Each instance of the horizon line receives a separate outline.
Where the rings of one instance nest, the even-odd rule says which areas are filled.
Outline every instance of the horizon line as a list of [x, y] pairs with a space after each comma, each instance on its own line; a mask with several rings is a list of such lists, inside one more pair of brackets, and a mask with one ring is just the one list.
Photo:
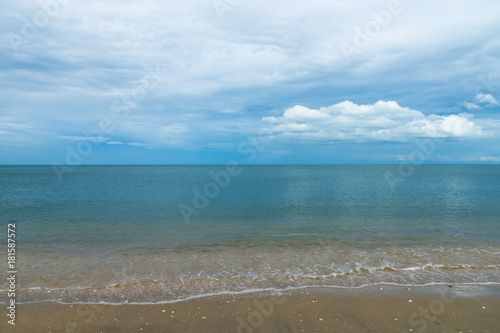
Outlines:
[[[363, 166], [374, 166], [372, 165], [383, 166], [407, 164], [402, 161], [397, 163], [273, 163], [251, 164], [243, 164], [239, 163], [236, 165], [245, 166]], [[91, 164], [69, 165], [62, 165], [64, 166], [76, 168], [82, 166], [224, 166], [230, 164], [230, 162], [226, 163], [219, 163], [197, 164], [193, 163], [189, 164], [121, 164]], [[500, 165], [498, 162], [490, 162], [478, 163], [474, 162], [468, 163], [457, 163], [451, 162], [449, 163], [428, 163], [414, 164], [418, 166], [429, 165], [475, 165], [479, 166], [490, 165]], [[53, 166], [53, 164], [0, 164], [0, 167], [29, 166]], [[410, 163], [408, 164], [415, 165]]]

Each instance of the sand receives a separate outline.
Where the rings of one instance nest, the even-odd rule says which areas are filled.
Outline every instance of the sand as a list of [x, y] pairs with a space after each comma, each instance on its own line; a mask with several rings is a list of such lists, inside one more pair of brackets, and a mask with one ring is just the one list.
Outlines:
[[128, 304], [120, 305], [73, 304], [42, 303], [18, 305], [15, 327], [7, 323], [6, 311], [2, 310], [3, 322], [0, 326], [2, 332], [162, 332], [235, 332], [240, 333], [263, 332], [445, 332], [500, 332], [500, 286], [479, 287], [478, 286], [440, 286], [413, 288], [384, 286], [359, 289], [305, 289], [282, 293], [270, 292], [213, 296], [165, 304], [141, 305]]

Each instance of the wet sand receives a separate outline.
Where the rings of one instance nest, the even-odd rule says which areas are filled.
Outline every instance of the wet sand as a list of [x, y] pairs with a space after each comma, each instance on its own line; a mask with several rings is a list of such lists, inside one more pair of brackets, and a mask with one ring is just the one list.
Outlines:
[[445, 332], [500, 332], [500, 286], [479, 287], [465, 286], [439, 286], [415, 288], [383, 286], [359, 289], [306, 289], [282, 293], [264, 292], [235, 295], [212, 296], [166, 304], [142, 305], [127, 304], [121, 305], [107, 305], [42, 303], [18, 305], [16, 316], [16, 326], [7, 324], [6, 310], [2, 310], [2, 332], [137, 332], [236, 332], [240, 333], [259, 332]]

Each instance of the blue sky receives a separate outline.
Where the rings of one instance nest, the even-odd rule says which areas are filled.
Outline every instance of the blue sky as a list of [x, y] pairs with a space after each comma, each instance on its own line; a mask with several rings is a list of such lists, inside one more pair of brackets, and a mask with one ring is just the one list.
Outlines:
[[[3, 3], [0, 18], [0, 86], [0, 164], [52, 164], [73, 166], [83, 164], [224, 164], [232, 160], [247, 163], [398, 163], [410, 159], [416, 150], [426, 163], [500, 163], [500, 19], [500, 3], [494, 0], [472, 1], [413, 1], [409, 0], [305, 1], [260, 0], [116, 1], [21, 0]], [[419, 145], [430, 140], [435, 147], [432, 152], [422, 150]]]

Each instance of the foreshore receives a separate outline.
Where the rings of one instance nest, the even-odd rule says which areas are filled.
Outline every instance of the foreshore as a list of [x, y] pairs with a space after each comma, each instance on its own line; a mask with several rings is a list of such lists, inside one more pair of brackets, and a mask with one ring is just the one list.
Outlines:
[[500, 332], [500, 286], [441, 285], [424, 287], [405, 287], [383, 286], [355, 289], [312, 288], [282, 292], [258, 292], [236, 295], [209, 296], [172, 303], [160, 304], [129, 304], [117, 305], [95, 304], [61, 304], [50, 302], [18, 305], [16, 313], [16, 326], [10, 325], [5, 307], [2, 311], [2, 332], [63, 332], [67, 333], [86, 332], [229, 332], [241, 333], [262, 332], [416, 332], [464, 332]]

